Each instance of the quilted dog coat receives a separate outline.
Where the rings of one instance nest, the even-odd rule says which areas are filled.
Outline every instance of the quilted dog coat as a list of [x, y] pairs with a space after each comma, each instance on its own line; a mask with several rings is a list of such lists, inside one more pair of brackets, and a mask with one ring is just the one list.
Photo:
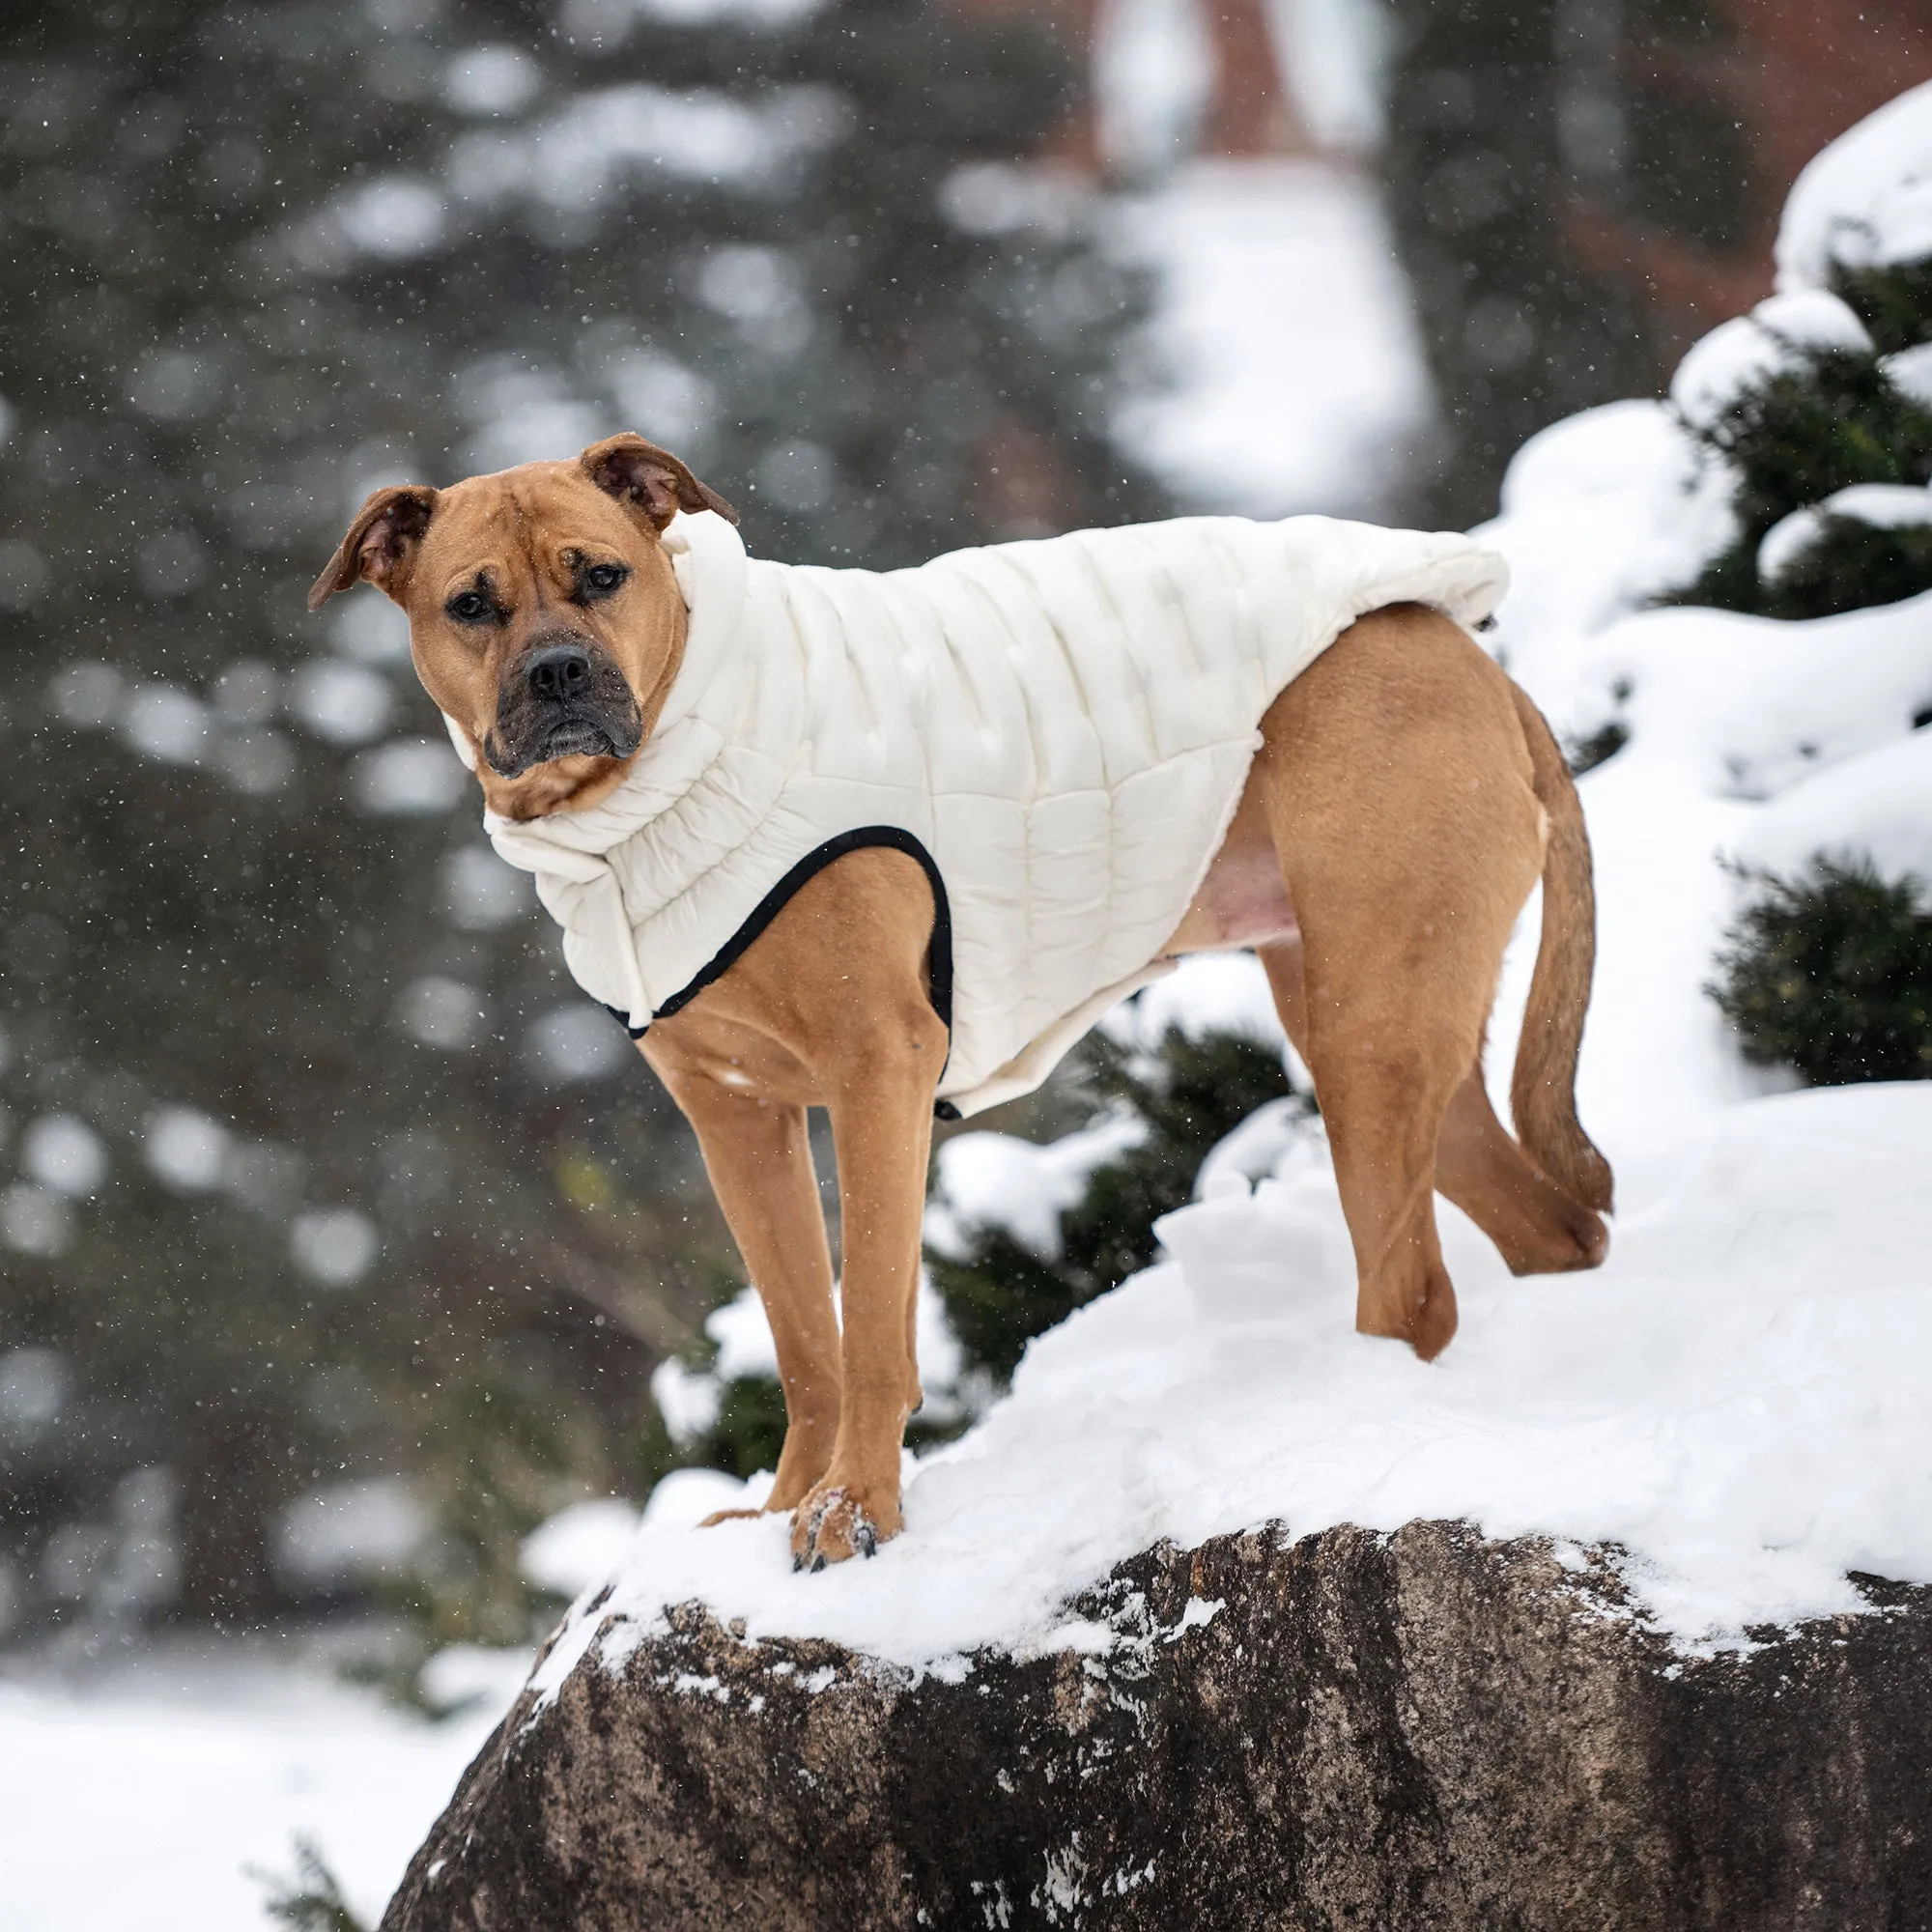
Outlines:
[[896, 846], [923, 864], [936, 897], [930, 994], [952, 1036], [938, 1096], [963, 1116], [1033, 1089], [1105, 1008], [1169, 968], [1158, 956], [1206, 874], [1236, 810], [1269, 702], [1358, 616], [1393, 602], [1419, 601], [1468, 626], [1488, 616], [1508, 582], [1503, 560], [1461, 535], [1404, 532], [1320, 518], [1182, 520], [969, 550], [891, 574], [752, 561], [731, 524], [706, 511], [676, 517], [664, 534], [689, 611], [687, 649], [656, 728], [615, 794], [593, 808], [520, 823], [485, 815], [497, 853], [535, 876], [578, 983], [641, 1033], [723, 973], [807, 878], [842, 853], [867, 845]]

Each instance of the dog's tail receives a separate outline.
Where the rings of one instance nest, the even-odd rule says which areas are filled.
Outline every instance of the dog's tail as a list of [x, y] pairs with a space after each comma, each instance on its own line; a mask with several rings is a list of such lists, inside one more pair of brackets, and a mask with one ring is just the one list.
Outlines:
[[1603, 1213], [1612, 1208], [1613, 1179], [1609, 1165], [1578, 1122], [1575, 1094], [1577, 1064], [1595, 963], [1595, 904], [1590, 849], [1582, 810], [1568, 766], [1545, 719], [1523, 692], [1512, 684], [1512, 694], [1533, 765], [1533, 788], [1548, 821], [1543, 878], [1542, 932], [1512, 1079], [1511, 1103], [1518, 1138], [1548, 1177], [1575, 1199]]

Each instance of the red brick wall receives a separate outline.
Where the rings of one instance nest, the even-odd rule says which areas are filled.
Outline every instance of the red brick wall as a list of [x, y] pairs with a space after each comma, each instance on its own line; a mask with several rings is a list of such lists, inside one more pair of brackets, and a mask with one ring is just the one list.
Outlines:
[[1574, 228], [1578, 250], [1594, 267], [1639, 280], [1662, 326], [1666, 365], [1687, 342], [1772, 292], [1774, 244], [1781, 203], [1800, 171], [1818, 151], [1887, 100], [1932, 76], [1932, 0], [1719, 0], [1733, 28], [1728, 43], [1701, 53], [1674, 56], [1652, 67], [1653, 74], [1673, 88], [1698, 90], [1729, 99], [1744, 126], [1755, 171], [1749, 239], [1737, 250], [1715, 254], [1583, 209]]

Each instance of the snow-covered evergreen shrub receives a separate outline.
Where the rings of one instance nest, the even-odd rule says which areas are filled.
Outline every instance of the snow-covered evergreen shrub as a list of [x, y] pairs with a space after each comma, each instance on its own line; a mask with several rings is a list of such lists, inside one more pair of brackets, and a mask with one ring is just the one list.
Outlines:
[[1757, 893], [1731, 932], [1712, 995], [1738, 1030], [1747, 1056], [1759, 1064], [1788, 1064], [1814, 1086], [1932, 1077], [1932, 923], [1915, 880], [1887, 880], [1868, 865], [1824, 861], [1799, 880], [1758, 873]]
[[1920, 259], [1873, 265], [1834, 264], [1831, 281], [1841, 298], [1861, 316], [1880, 355], [1898, 355], [1928, 340], [1928, 318], [1932, 318], [1932, 256]]
[[1277, 1052], [1234, 1032], [1208, 1031], [1193, 1035], [1169, 1026], [1153, 1053], [1141, 1052], [1097, 1030], [1076, 1049], [1073, 1071], [1099, 1106], [1087, 1130], [1057, 1145], [1068, 1149], [1083, 1139], [1099, 1153], [1069, 1199], [1046, 1226], [1027, 1226], [1028, 1215], [950, 1215], [950, 1239], [928, 1240], [927, 1266], [966, 1362], [1002, 1381], [1010, 1377], [1030, 1340], [1151, 1262], [1158, 1245], [1152, 1223], [1190, 1199], [1197, 1174], [1209, 1150], [1258, 1108], [1293, 1092]]
[[[1932, 477], [1932, 409], [1901, 382], [1873, 336], [1863, 341], [1779, 339], [1782, 355], [1710, 414], [1688, 414], [1688, 425], [1703, 451], [1734, 479], [1735, 535], [1693, 580], [1664, 600], [1790, 619], [1810, 618], [1901, 599], [1932, 586], [1932, 524], [1909, 521], [1911, 505], [1888, 515], [1866, 493], [1840, 502], [1839, 493], [1875, 485], [1913, 490], [1932, 513], [1924, 487]], [[1849, 307], [1868, 330], [1882, 316], [1885, 341], [1909, 335], [1908, 348], [1932, 340], [1932, 259], [1889, 269], [1868, 269], [1845, 284]]]
[[[1932, 590], [1932, 89], [1896, 100], [1820, 156], [1796, 185], [1779, 233], [1779, 294], [1694, 345], [1672, 382], [1672, 404], [1704, 467], [1700, 484], [1728, 496], [1728, 530], [1692, 577], [1652, 600], [1801, 622], [1900, 602]], [[1713, 993], [1753, 1062], [1789, 1065], [1812, 1085], [1932, 1076], [1932, 917], [1918, 879], [1879, 867], [1854, 837], [1813, 853], [1809, 863], [1739, 869], [1749, 891], [1720, 954]], [[1921, 730], [1929, 721], [1923, 701], [1910, 722]]]

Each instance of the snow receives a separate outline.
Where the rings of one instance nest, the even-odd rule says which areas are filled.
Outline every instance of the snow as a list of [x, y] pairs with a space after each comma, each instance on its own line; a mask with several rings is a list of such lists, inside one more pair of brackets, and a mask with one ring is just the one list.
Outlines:
[[1216, 53], [1199, 0], [1099, 0], [1094, 22], [1093, 82], [1098, 144], [1109, 164], [1130, 177], [1166, 169], [1192, 150], [1215, 88]]
[[549, 1520], [523, 1543], [520, 1565], [526, 1579], [538, 1588], [572, 1597], [598, 1586], [611, 1572], [639, 1526], [640, 1513], [634, 1505], [617, 1498], [601, 1498], [572, 1505]]
[[1896, 388], [1921, 406], [1932, 407], [1932, 343], [1920, 343], [1880, 358], [1880, 368]]
[[[716, 1350], [710, 1364], [697, 1368], [671, 1356], [654, 1370], [650, 1389], [672, 1441], [687, 1445], [716, 1425], [728, 1383], [741, 1378], [778, 1378], [777, 1352], [757, 1291], [750, 1285], [707, 1317], [704, 1329]], [[915, 1344], [928, 1418], [953, 1414], [964, 1396], [959, 1386], [963, 1367], [961, 1352], [931, 1285], [922, 1277], [915, 1316]]]
[[345, 746], [360, 744], [378, 735], [387, 725], [396, 707], [394, 688], [379, 672], [344, 658], [319, 657], [310, 661], [294, 678], [289, 708], [307, 729], [331, 743]]
[[327, 1288], [344, 1288], [360, 1279], [374, 1263], [380, 1250], [380, 1235], [374, 1222], [357, 1208], [339, 1208], [309, 1210], [298, 1215], [290, 1226], [290, 1252], [298, 1264], [314, 1280]]
[[217, 1186], [222, 1177], [232, 1139], [227, 1129], [218, 1122], [195, 1109], [170, 1104], [151, 1111], [146, 1122], [146, 1157], [150, 1170], [170, 1188], [183, 1192], [199, 1192]]
[[109, 1164], [106, 1145], [95, 1130], [74, 1115], [63, 1113], [43, 1116], [32, 1122], [22, 1136], [18, 1164], [29, 1179], [54, 1193], [75, 1199], [95, 1195], [106, 1180]]
[[622, 1030], [611, 1023], [609, 1016], [579, 999], [540, 1016], [527, 1030], [526, 1059], [540, 1075], [558, 1082], [573, 1083], [602, 1078], [613, 1072], [630, 1059], [631, 1051]]
[[1821, 849], [1841, 860], [1862, 854], [1888, 879], [1912, 874], [1932, 888], [1932, 732], [1921, 728], [1861, 756], [1845, 760], [1790, 788], [1757, 813], [1736, 843], [1736, 856], [1747, 865], [1787, 875], [1797, 873]]
[[8, 1932], [125, 1932], [128, 1926], [193, 1926], [196, 1932], [261, 1932], [266, 1887], [249, 1869], [291, 1877], [296, 1836], [313, 1839], [364, 1922], [374, 1924], [405, 1865], [515, 1690], [528, 1654], [435, 1661], [437, 1695], [483, 1696], [484, 1701], [436, 1725], [385, 1707], [373, 1692], [353, 1690], [315, 1671], [170, 1650], [134, 1668], [95, 1673], [76, 1689], [53, 1681], [0, 1681], [0, 1891]]
[[639, 82], [574, 94], [554, 115], [503, 131], [471, 130], [452, 142], [442, 169], [451, 193], [485, 209], [520, 196], [554, 212], [596, 206], [625, 171], [750, 186], [773, 181], [838, 140], [845, 126], [843, 102], [828, 90], [803, 86], [774, 89], [753, 105], [710, 88], [676, 91]]
[[[651, 1396], [671, 1441], [681, 1446], [692, 1443], [714, 1428], [720, 1416], [724, 1393], [724, 1379], [714, 1373], [692, 1366], [673, 1356], [659, 1364], [651, 1376]], [[775, 1359], [771, 1373], [775, 1377]]]
[[1903, 93], [1826, 148], [1802, 171], [1787, 200], [1776, 246], [1779, 291], [1825, 287], [1834, 262], [1856, 267], [1908, 260], [1932, 253], [1932, 81]]
[[[1501, 517], [1486, 530], [1517, 573], [1492, 646], [1566, 734], [1622, 723], [1628, 744], [1579, 781], [1596, 858], [1601, 931], [1597, 986], [1578, 1074], [1581, 1116], [1618, 1169], [1619, 1208], [1609, 1261], [1590, 1275], [1517, 1282], [1467, 1220], [1437, 1204], [1463, 1318], [1457, 1343], [1435, 1364], [1353, 1332], [1354, 1263], [1320, 1127], [1285, 1107], [1248, 1123], [1206, 1164], [1196, 1202], [1159, 1224], [1165, 1258], [1031, 1345], [1010, 1390], [959, 1442], [905, 1463], [905, 1533], [869, 1560], [795, 1576], [781, 1519], [695, 1526], [711, 1510], [758, 1502], [770, 1483], [689, 1471], [660, 1486], [594, 1613], [580, 1604], [534, 1680], [546, 1695], [592, 1647], [618, 1661], [670, 1604], [697, 1599], [750, 1634], [830, 1637], [913, 1670], [961, 1671], [976, 1650], [1105, 1646], [1107, 1630], [1067, 1616], [1067, 1599], [1147, 1545], [1270, 1524], [1294, 1538], [1345, 1521], [1389, 1531], [1415, 1518], [1463, 1518], [1491, 1534], [1616, 1547], [1639, 1614], [1688, 1649], [1743, 1643], [1752, 1628], [1863, 1607], [1850, 1572], [1932, 1583], [1932, 1418], [1920, 1369], [1932, 1332], [1932, 1083], [1805, 1092], [1745, 1063], [1705, 987], [1741, 891], [1731, 861], [1802, 867], [1815, 852], [1868, 848], [1881, 865], [1927, 871], [1932, 735], [1912, 723], [1932, 699], [1932, 596], [1800, 624], [1646, 604], [1691, 574], [1733, 533], [1728, 484], [1662, 406], [1634, 402], [1590, 412], [1531, 440], [1509, 474]], [[1694, 349], [1673, 393], [1703, 410], [1801, 341], [1854, 343], [1841, 304], [1788, 277], [1785, 295]], [[944, 1186], [1037, 1236], [1064, 1192], [1049, 1149], [1018, 1152], [975, 1136], [945, 1156]], [[1533, 899], [1504, 967], [1488, 1070], [1505, 1088], [1537, 935]], [[1251, 961], [1219, 981], [1223, 1009], [1252, 1013], [1260, 982]], [[1859, 209], [1892, 205], [1864, 166], [1839, 180]], [[1151, 1016], [1134, 1008], [1112, 1024], [1145, 1042]], [[1187, 975], [1142, 997], [1187, 1005]], [[1804, 219], [1834, 234], [1815, 182]]]
[[403, 1478], [390, 1476], [333, 1483], [308, 1491], [285, 1508], [279, 1527], [275, 1559], [284, 1574], [312, 1585], [339, 1585], [353, 1581], [406, 1576], [410, 1561], [435, 1530], [435, 1517], [413, 1486]]
[[457, 849], [445, 862], [443, 884], [443, 907], [451, 923], [464, 931], [489, 931], [505, 924], [527, 912], [534, 897], [529, 878], [504, 864], [487, 844], [479, 842]]
[[443, 71], [442, 91], [449, 104], [459, 112], [483, 118], [513, 115], [525, 109], [542, 89], [544, 75], [540, 63], [525, 50], [503, 43], [483, 43], [470, 48], [449, 60]]
[[1797, 290], [1778, 293], [1755, 305], [1750, 318], [1755, 326], [1781, 340], [1808, 348], [1870, 354], [1874, 344], [1858, 314], [1840, 297], [1824, 290]]
[[19, 1252], [46, 1258], [58, 1257], [72, 1243], [73, 1215], [66, 1199], [27, 1182], [14, 1182], [0, 1194], [0, 1241]]
[[816, 11], [820, 0], [639, 0], [639, 11], [668, 25], [698, 26], [724, 22], [740, 22], [756, 26], [781, 27], [803, 21]]
[[1365, 151], [1378, 147], [1385, 130], [1387, 79], [1398, 39], [1393, 10], [1375, 0], [1268, 0], [1271, 33], [1301, 121], [1318, 148]]
[[171, 763], [193, 764], [200, 759], [210, 730], [207, 709], [194, 695], [170, 683], [153, 683], [137, 689], [128, 699], [121, 725], [128, 743], [140, 753]]
[[1086, 1128], [1042, 1146], [998, 1132], [972, 1132], [952, 1138], [938, 1151], [938, 1202], [929, 1217], [927, 1236], [942, 1252], [963, 1257], [969, 1246], [962, 1230], [973, 1227], [1002, 1229], [1023, 1248], [1046, 1263], [1061, 1256], [1061, 1216], [1080, 1200], [1094, 1171], [1143, 1141], [1147, 1124], [1131, 1114], [1109, 1115]]
[[1859, 522], [1874, 527], [1900, 528], [1932, 524], [1932, 492], [1920, 486], [1863, 484], [1841, 489], [1813, 505], [1795, 510], [1774, 526], [1760, 542], [1756, 561], [1759, 578], [1770, 582], [1783, 574], [1823, 535], [1827, 516]]
[[432, 183], [411, 175], [395, 174], [377, 179], [344, 195], [333, 210], [333, 218], [343, 235], [357, 248], [386, 261], [409, 261], [430, 252], [441, 242], [447, 226], [443, 197]]
[[1119, 218], [1121, 248], [1154, 268], [1161, 287], [1150, 334], [1172, 386], [1130, 405], [1117, 428], [1123, 444], [1193, 509], [1273, 516], [1313, 509], [1341, 515], [1370, 511], [1388, 495], [1402, 461], [1430, 429], [1430, 386], [1417, 331], [1378, 191], [1370, 179], [1331, 162], [1192, 163], [1154, 192], [1127, 201]]
[[743, 1377], [777, 1376], [776, 1350], [755, 1292], [744, 1292], [709, 1316], [704, 1327], [718, 1349], [714, 1369], [721, 1378], [727, 1381]]
[[[642, 1514], [614, 1499], [574, 1505], [526, 1544], [526, 1575], [579, 1598], [534, 1682], [546, 1693], [591, 1649], [619, 1662], [669, 1604], [696, 1600], [765, 1635], [824, 1635], [957, 1682], [980, 1646], [1101, 1653], [1118, 1635], [1066, 1600], [1155, 1539], [1460, 1516], [1492, 1533], [1617, 1545], [1640, 1612], [1688, 1648], [1738, 1642], [1754, 1626], [1861, 1606], [1849, 1571], [1932, 1582], [1932, 1411], [1921, 1387], [1932, 1321], [1932, 1083], [1797, 1093], [1744, 1064], [1703, 988], [1740, 892], [1726, 860], [1795, 871], [1821, 850], [1932, 879], [1932, 597], [1799, 625], [1643, 605], [1690, 575], [1732, 532], [1727, 487], [1659, 403], [1595, 409], [1537, 436], [1516, 459], [1491, 537], [1517, 578], [1492, 644], [1566, 735], [1622, 722], [1630, 743], [1580, 781], [1597, 859], [1603, 945], [1579, 1083], [1583, 1118], [1618, 1168], [1619, 1212], [1606, 1266], [1589, 1275], [1516, 1282], [1466, 1220], [1438, 1205], [1463, 1328], [1437, 1363], [1352, 1333], [1353, 1267], [1321, 1133], [1291, 1101], [1260, 1110], [1208, 1158], [1192, 1204], [1162, 1222], [1163, 1260], [1034, 1343], [1007, 1398], [955, 1444], [905, 1462], [907, 1533], [867, 1561], [794, 1576], [781, 1519], [696, 1527], [708, 1512], [760, 1500], [770, 1483], [686, 1470], [661, 1483]], [[90, 1932], [181, 1921], [207, 1932], [261, 1925], [263, 1888], [243, 1867], [290, 1873], [295, 1834], [311, 1835], [370, 1921], [526, 1668], [523, 1655], [444, 1652], [424, 1675], [432, 1698], [471, 1708], [432, 1725], [308, 1669], [242, 1663], [169, 1649], [83, 1682], [0, 1680], [0, 1858], [9, 1932]], [[1194, 170], [1136, 206], [1141, 241], [1174, 270], [1159, 328], [1183, 381], [1135, 419], [1143, 449], [1204, 504], [1280, 510], [1342, 483], [1372, 501], [1393, 449], [1423, 421], [1420, 364], [1394, 284], [1372, 198], [1348, 177], [1284, 166], [1269, 176]], [[1838, 142], [1799, 183], [1780, 241], [1781, 298], [1695, 350], [1680, 389], [1701, 409], [1793, 340], [1844, 340], [1842, 315], [1814, 299], [1830, 262], [1886, 258], [1918, 235], [1932, 160], [1932, 88], [1921, 88]], [[1119, 1040], [1150, 1047], [1170, 1023], [1279, 1038], [1256, 961], [1193, 960], [1106, 1022]], [[127, 689], [101, 667], [78, 666], [53, 687], [63, 716], [122, 729], [152, 756], [198, 758], [216, 713], [175, 685]], [[948, 1194], [1050, 1243], [1066, 1188], [1052, 1149], [1018, 1155], [957, 1136], [941, 1160]], [[278, 1198], [295, 1188], [279, 1150], [228, 1146], [217, 1123], [182, 1111], [176, 1151], [148, 1154], [177, 1183]], [[406, 741], [362, 754], [355, 782], [374, 810], [439, 811], [464, 780], [440, 744]], [[0, 1197], [0, 1237], [41, 1253], [69, 1240], [74, 1161], [47, 1159], [48, 1180]], [[625, 1056], [621, 1034], [572, 1008], [540, 1021], [529, 1050], [554, 1078], [588, 1078]], [[408, 1512], [343, 1492], [302, 1525], [358, 1562]], [[770, 1368], [770, 1337], [750, 1290], [713, 1319], [719, 1377]], [[466, 929], [518, 916], [475, 847], [451, 860], [449, 916]], [[61, 1393], [31, 1350], [0, 1361], [0, 1425], [21, 1435]], [[1536, 937], [1533, 901], [1504, 972], [1489, 1065], [1504, 1085]], [[331, 639], [367, 665], [393, 661], [401, 638], [384, 606], [349, 601]], [[928, 1295], [919, 1340], [929, 1385], [958, 1372]], [[309, 1267], [355, 1249], [356, 1229], [316, 1213]], [[656, 0], [659, 10], [759, 11], [789, 0]], [[731, 166], [775, 134], [719, 124]], [[1210, 1620], [1220, 1605], [1193, 1598], [1168, 1637]], [[652, 165], [639, 114], [620, 160]]]
[[1120, 1044], [1148, 1051], [1157, 1049], [1170, 1028], [1196, 1041], [1213, 1033], [1232, 1033], [1271, 1048], [1287, 1044], [1260, 963], [1251, 953], [1232, 952], [1194, 955], [1179, 961], [1175, 971], [1142, 990], [1136, 997], [1101, 1018], [1100, 1028]]
[[1509, 467], [1501, 491], [1501, 519], [1483, 533], [1505, 551], [1513, 579], [1492, 641], [1509, 669], [1536, 690], [1559, 731], [1586, 734], [1614, 707], [1608, 694], [1619, 675], [1612, 668], [1599, 686], [1580, 681], [1567, 668], [1583, 634], [1598, 630], [1621, 612], [1690, 577], [1734, 532], [1729, 484], [1716, 469], [1699, 467], [1694, 446], [1662, 403], [1631, 400], [1603, 406], [1552, 425], [1528, 440]]
[[1803, 350], [1833, 350], [1870, 355], [1873, 341], [1856, 313], [1840, 298], [1822, 290], [1800, 290], [1772, 297], [1757, 304], [1749, 316], [1737, 318], [1719, 327], [1696, 343], [1682, 360], [1671, 384], [1671, 401], [1688, 421], [1701, 426], [1714, 420], [1742, 389], [1782, 370], [1798, 367]]
[[1861, 1605], [1846, 1571], [1932, 1579], [1932, 1423], [1918, 1370], [1932, 1328], [1922, 1257], [1932, 1233], [1932, 1088], [1790, 1094], [1735, 1105], [1683, 1131], [1612, 1145], [1624, 1202], [1611, 1263], [1592, 1277], [1514, 1282], [1479, 1233], [1443, 1205], [1445, 1247], [1463, 1307], [1462, 1336], [1436, 1365], [1352, 1332], [1352, 1253], [1320, 1142], [1304, 1138], [1263, 1187], [1185, 1208], [1161, 1225], [1172, 1257], [1033, 1344], [1009, 1399], [961, 1442], [911, 1465], [904, 1535], [871, 1562], [794, 1577], [781, 1519], [693, 1528], [708, 1511], [755, 1501], [765, 1489], [707, 1472], [672, 1479], [654, 1497], [609, 1601], [572, 1626], [537, 1679], [552, 1688], [612, 1616], [648, 1627], [663, 1605], [699, 1598], [751, 1634], [830, 1636], [910, 1667], [992, 1645], [1037, 1646], [1063, 1623], [1065, 1596], [1159, 1537], [1180, 1544], [1276, 1520], [1294, 1537], [1346, 1521], [1390, 1531], [1413, 1518], [1468, 1517], [1493, 1536], [1538, 1533], [1631, 1547], [1630, 1577], [1653, 1618], [1687, 1641]]
[[447, 745], [424, 738], [397, 739], [358, 756], [352, 780], [357, 801], [365, 810], [384, 815], [426, 816], [444, 813], [467, 794], [469, 778]]

